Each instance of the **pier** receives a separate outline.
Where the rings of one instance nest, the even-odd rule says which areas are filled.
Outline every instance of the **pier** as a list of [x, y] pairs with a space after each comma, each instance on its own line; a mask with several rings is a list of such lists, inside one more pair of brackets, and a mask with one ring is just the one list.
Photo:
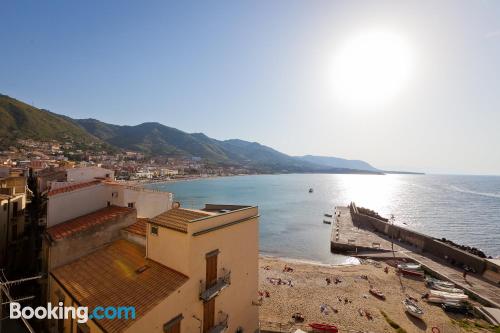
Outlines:
[[[471, 296], [486, 305], [500, 308], [500, 287], [481, 277], [484, 270], [484, 259], [472, 255], [448, 246], [429, 236], [423, 235], [417, 232], [394, 225], [371, 216], [367, 216], [359, 212], [354, 204], [346, 207], [336, 207], [331, 235], [331, 251], [335, 253], [341, 253], [360, 257], [386, 259], [394, 257], [408, 259], [419, 263], [429, 274], [452, 282], [464, 290]], [[477, 274], [469, 273], [466, 282], [463, 278], [463, 268], [451, 265], [445, 258], [458, 258], [472, 267], [476, 268]]]

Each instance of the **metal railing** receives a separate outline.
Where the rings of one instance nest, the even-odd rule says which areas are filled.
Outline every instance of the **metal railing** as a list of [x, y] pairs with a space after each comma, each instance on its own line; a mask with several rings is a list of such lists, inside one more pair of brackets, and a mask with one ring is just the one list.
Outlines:
[[219, 294], [222, 290], [229, 286], [231, 282], [231, 271], [227, 271], [223, 268], [223, 274], [219, 277], [215, 283], [207, 288], [206, 282], [200, 281], [200, 298], [204, 301], [208, 301]]
[[220, 319], [213, 327], [209, 329], [208, 333], [222, 333], [226, 331], [228, 327], [228, 318], [229, 318], [228, 314], [221, 311], [220, 310], [219, 315]]

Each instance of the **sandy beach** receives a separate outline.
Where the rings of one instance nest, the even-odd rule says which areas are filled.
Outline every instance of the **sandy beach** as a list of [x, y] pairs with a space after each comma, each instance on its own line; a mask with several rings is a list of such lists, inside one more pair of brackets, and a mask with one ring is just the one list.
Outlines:
[[[297, 327], [307, 331], [307, 324], [313, 322], [336, 324], [340, 332], [397, 332], [382, 315], [382, 311], [395, 323], [408, 332], [431, 332], [433, 327], [437, 327], [441, 333], [462, 332], [490, 332], [487, 323], [481, 320], [468, 321], [464, 316], [445, 313], [439, 306], [429, 304], [420, 298], [427, 290], [424, 281], [400, 277], [396, 273], [396, 269], [383, 262], [365, 261], [360, 265], [334, 266], [261, 256], [259, 264], [259, 292], [263, 295], [260, 307], [260, 316], [261, 328], [279, 332], [293, 332]], [[402, 302], [406, 294], [418, 300], [418, 304], [424, 311], [423, 320], [416, 319], [405, 313]], [[371, 284], [386, 294], [386, 300], [381, 300], [370, 294], [369, 289]], [[304, 323], [295, 323], [291, 316], [298, 311], [305, 317]], [[283, 272], [285, 265], [289, 266], [293, 271]], [[388, 273], [383, 272], [385, 267], [389, 267]], [[327, 285], [327, 278], [331, 279], [331, 284]], [[279, 279], [285, 282], [279, 285]]]

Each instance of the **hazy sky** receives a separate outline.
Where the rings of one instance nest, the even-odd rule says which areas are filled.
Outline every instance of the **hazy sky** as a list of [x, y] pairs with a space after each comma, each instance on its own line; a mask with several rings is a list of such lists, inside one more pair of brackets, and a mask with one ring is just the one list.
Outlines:
[[[96, 118], [107, 122], [131, 125], [154, 120], [189, 132], [201, 132], [218, 139], [238, 138], [263, 143], [291, 155], [318, 154], [365, 160], [380, 168], [420, 170], [445, 173], [500, 174], [500, 1], [226, 1], [172, 2], [134, 1], [5, 1], [1, 3], [0, 38], [0, 92], [55, 112], [78, 118]], [[357, 48], [361, 53], [388, 59], [403, 52], [411, 69], [402, 81], [392, 81], [393, 68], [377, 74], [381, 81], [351, 82], [337, 81], [336, 59], [352, 41], [380, 31], [396, 36], [404, 45], [403, 49], [382, 44], [380, 55], [377, 50]], [[370, 101], [371, 87], [383, 87], [397, 85], [399, 90], [381, 103], [354, 105], [334, 97], [338, 86], [348, 87], [351, 99], [359, 95], [359, 101]], [[358, 68], [359, 59], [347, 53], [348, 65]]]

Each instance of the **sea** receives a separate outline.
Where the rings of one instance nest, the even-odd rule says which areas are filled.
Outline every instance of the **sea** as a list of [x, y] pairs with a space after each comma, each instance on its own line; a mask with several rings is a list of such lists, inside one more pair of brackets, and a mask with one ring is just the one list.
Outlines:
[[331, 225], [324, 224], [325, 214], [332, 214], [335, 206], [345, 206], [353, 201], [359, 206], [370, 208], [387, 217], [394, 215], [396, 224], [439, 238], [446, 238], [460, 244], [477, 247], [493, 257], [500, 256], [500, 176], [416, 175], [293, 174], [292, 174], [275, 175], [256, 175], [223, 177], [165, 183], [150, 184], [149, 187], [174, 193], [174, 201], [179, 201], [182, 207], [199, 209], [207, 203], [258, 205], [260, 214], [260, 254], [328, 264], [351, 264], [355, 259], [330, 252]]

